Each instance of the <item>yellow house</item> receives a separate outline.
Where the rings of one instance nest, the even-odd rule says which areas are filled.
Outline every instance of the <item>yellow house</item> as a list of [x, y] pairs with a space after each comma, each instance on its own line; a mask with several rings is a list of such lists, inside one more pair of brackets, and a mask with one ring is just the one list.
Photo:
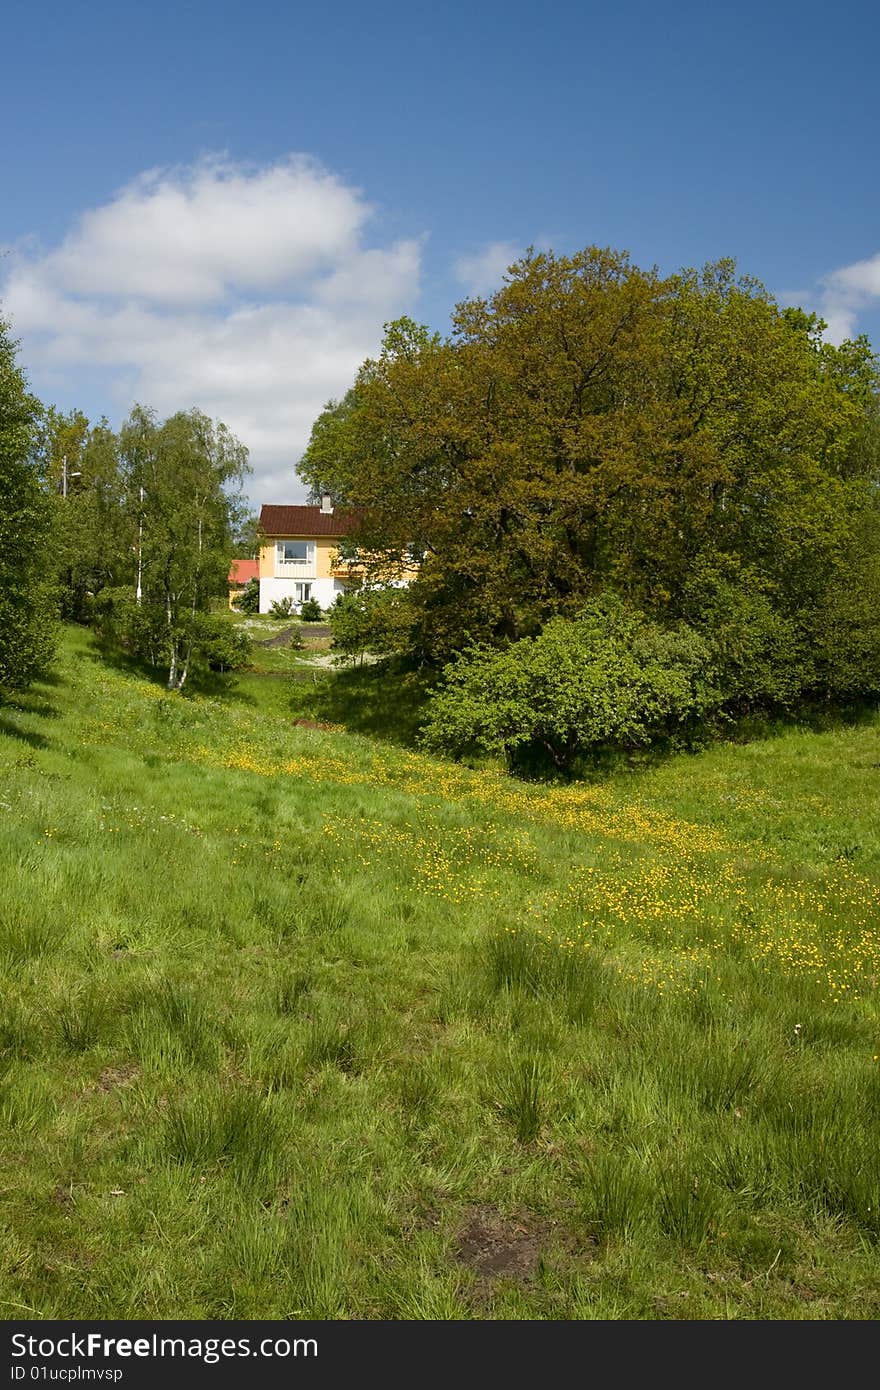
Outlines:
[[330, 498], [326, 495], [319, 506], [287, 505], [263, 505], [260, 516], [261, 544], [259, 562], [260, 596], [260, 613], [268, 613], [273, 602], [290, 598], [297, 611], [307, 599], [316, 599], [323, 609], [329, 607], [347, 587], [345, 566], [334, 568], [340, 541], [353, 531], [357, 519], [356, 514], [335, 509]]

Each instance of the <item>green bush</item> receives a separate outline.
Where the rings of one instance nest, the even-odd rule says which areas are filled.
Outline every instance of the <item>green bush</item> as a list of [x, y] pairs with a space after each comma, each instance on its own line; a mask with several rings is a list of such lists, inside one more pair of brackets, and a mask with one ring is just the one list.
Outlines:
[[[95, 604], [95, 621], [103, 638], [153, 667], [162, 667], [168, 660], [169, 630], [158, 606], [138, 605], [129, 589], [104, 589]], [[249, 663], [252, 643], [247, 633], [232, 623], [227, 616], [197, 613], [187, 617], [186, 623], [177, 634], [190, 666], [220, 672], [240, 669]]]
[[195, 632], [197, 656], [200, 664], [207, 664], [210, 670], [220, 672], [239, 670], [248, 665], [251, 654], [251, 640], [247, 633], [232, 624], [227, 618], [220, 616], [197, 615]]
[[353, 660], [368, 653], [379, 656], [388, 656], [405, 650], [409, 643], [412, 624], [412, 617], [406, 590], [389, 586], [381, 588], [361, 589], [339, 595], [328, 614], [334, 650], [344, 657]]
[[313, 598], [309, 598], [302, 603], [300, 610], [300, 616], [303, 621], [310, 622], [318, 622], [322, 617], [322, 610], [318, 601]]
[[149, 606], [137, 604], [133, 591], [128, 587], [106, 587], [95, 599], [93, 609], [93, 620], [101, 636], [111, 645], [119, 646], [130, 655], [146, 662], [152, 666], [160, 666], [165, 658], [167, 641], [166, 624], [160, 621], [157, 610]]
[[474, 647], [444, 671], [445, 683], [432, 697], [421, 740], [426, 747], [460, 754], [474, 750], [505, 755], [512, 764], [529, 748], [541, 748], [561, 771], [568, 769], [577, 756], [609, 746], [640, 748], [671, 736], [684, 734], [719, 705], [720, 694], [709, 681], [710, 648], [700, 635], [683, 625], [667, 631], [609, 594], [585, 607], [575, 620], [554, 618], [539, 637], [521, 640], [500, 651]]
[[825, 590], [804, 622], [812, 656], [814, 693], [822, 698], [846, 700], [880, 697], [880, 519], [872, 518], [873, 524], [856, 537], [835, 579]]
[[796, 620], [776, 610], [769, 594], [761, 589], [757, 576], [747, 572], [725, 574], [716, 568], [697, 566], [685, 589], [684, 610], [692, 627], [701, 634], [709, 649], [712, 679], [722, 693], [725, 709], [732, 714], [759, 707], [791, 707], [814, 680], [810, 646]]
[[236, 606], [242, 613], [254, 615], [259, 613], [260, 588], [260, 579], [254, 578], [247, 582], [237, 600]]
[[295, 609], [293, 599], [289, 597], [274, 601], [270, 604], [269, 611], [269, 616], [278, 619], [285, 619], [295, 615]]

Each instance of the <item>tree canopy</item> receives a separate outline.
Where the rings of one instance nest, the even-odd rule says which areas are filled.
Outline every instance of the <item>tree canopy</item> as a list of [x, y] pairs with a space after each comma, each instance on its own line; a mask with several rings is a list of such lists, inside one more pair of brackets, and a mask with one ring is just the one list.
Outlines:
[[93, 426], [81, 411], [60, 412], [51, 406], [45, 413], [41, 431], [41, 460], [43, 475], [51, 503], [52, 523], [52, 551], [61, 617], [84, 623], [90, 616], [93, 602], [106, 587], [124, 583], [131, 564], [131, 543], [124, 512], [118, 438], [105, 419]]
[[426, 556], [410, 592], [416, 645], [431, 659], [441, 661], [474, 642], [502, 643], [537, 634], [554, 615], [571, 616], [608, 587], [663, 623], [690, 619], [724, 588], [761, 595], [780, 621], [812, 611], [844, 569], [874, 501], [878, 466], [877, 365], [864, 338], [837, 348], [822, 342], [820, 322], [797, 310], [781, 310], [762, 287], [725, 262], [665, 278], [634, 266], [624, 253], [590, 247], [571, 257], [532, 251], [511, 267], [499, 292], [458, 305], [448, 340], [404, 318], [388, 327], [381, 355], [364, 363], [351, 390], [319, 417], [299, 471], [312, 488], [363, 510], [359, 543], [364, 552], [404, 565], [414, 544]]
[[0, 689], [20, 689], [42, 670], [51, 654], [51, 594], [46, 549], [50, 524], [49, 502], [39, 479], [36, 455], [37, 429], [40, 413], [40, 403], [29, 393], [23, 372], [16, 362], [15, 345], [4, 322], [0, 319]]
[[205, 618], [213, 600], [226, 595], [230, 562], [234, 553], [234, 531], [243, 510], [238, 488], [248, 468], [246, 448], [221, 424], [216, 424], [196, 409], [178, 413], [160, 423], [150, 411], [135, 406], [119, 437], [120, 473], [124, 509], [132, 542], [135, 613], [128, 613], [131, 636], [155, 662], [167, 664], [169, 688], [181, 689], [186, 681], [192, 655], [214, 639]]

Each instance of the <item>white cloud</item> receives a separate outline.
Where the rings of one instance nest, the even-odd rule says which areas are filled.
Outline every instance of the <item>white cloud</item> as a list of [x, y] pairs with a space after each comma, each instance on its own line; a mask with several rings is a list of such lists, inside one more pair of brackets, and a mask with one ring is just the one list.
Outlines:
[[486, 295], [500, 288], [503, 276], [511, 264], [519, 258], [521, 251], [514, 243], [507, 241], [495, 241], [488, 244], [476, 254], [459, 258], [455, 263], [453, 269], [456, 278], [471, 295]]
[[59, 246], [44, 252], [30, 244], [11, 250], [0, 291], [3, 308], [23, 346], [23, 360], [38, 391], [43, 377], [73, 405], [78, 381], [102, 381], [109, 413], [124, 414], [136, 399], [164, 414], [195, 405], [221, 419], [250, 447], [255, 473], [249, 489], [254, 500], [294, 500], [303, 493], [292, 468], [307, 442], [311, 424], [327, 399], [344, 393], [363, 358], [376, 349], [383, 322], [411, 309], [419, 291], [421, 241], [405, 240], [383, 246], [365, 244], [372, 211], [360, 192], [309, 159], [296, 157], [270, 167], [249, 168], [216, 158], [188, 168], [148, 172], [120, 191], [109, 203], [83, 214]]
[[873, 305], [874, 301], [880, 299], [880, 252], [872, 257], [835, 270], [823, 279], [819, 309], [828, 326], [824, 335], [828, 341], [836, 344], [858, 333], [858, 321], [860, 313]]
[[189, 168], [149, 172], [137, 178], [108, 204], [84, 214], [58, 249], [44, 259], [43, 272], [73, 293], [109, 297], [118, 295], [169, 304], [211, 303], [230, 290], [266, 291], [336, 262], [356, 249], [358, 235], [371, 210], [358, 193], [308, 159], [298, 156], [268, 168], [250, 170], [216, 158]]
[[880, 252], [871, 258], [858, 262], [834, 272], [833, 280], [850, 292], [871, 297], [880, 297]]

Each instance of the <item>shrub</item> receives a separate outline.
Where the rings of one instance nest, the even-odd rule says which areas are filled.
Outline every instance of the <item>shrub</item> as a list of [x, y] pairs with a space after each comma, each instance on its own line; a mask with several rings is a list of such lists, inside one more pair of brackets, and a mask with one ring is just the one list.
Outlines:
[[833, 582], [827, 586], [805, 621], [806, 636], [812, 655], [815, 693], [825, 698], [876, 698], [880, 692], [880, 519], [874, 519], [854, 540]]
[[285, 619], [295, 615], [294, 599], [287, 597], [282, 599], [273, 601], [270, 606], [269, 611], [270, 616], [277, 619]]
[[220, 672], [239, 670], [249, 663], [251, 652], [251, 640], [247, 633], [232, 624], [227, 618], [204, 615], [197, 615], [195, 648], [200, 664], [206, 664], [211, 671]]
[[638, 748], [689, 729], [718, 704], [718, 695], [708, 682], [710, 648], [699, 635], [685, 626], [665, 630], [609, 594], [585, 607], [575, 620], [554, 618], [539, 637], [520, 640], [500, 651], [472, 648], [444, 671], [445, 684], [431, 697], [428, 720], [420, 738], [425, 746], [458, 754], [471, 750], [503, 754], [512, 762], [526, 749], [537, 746], [546, 752], [559, 769], [568, 769], [577, 755], [606, 746]]
[[790, 707], [812, 682], [813, 668], [809, 648], [795, 620], [776, 610], [768, 594], [761, 590], [757, 578], [746, 572], [727, 575], [716, 569], [697, 567], [686, 587], [684, 607], [688, 620], [709, 645], [712, 677], [722, 693], [725, 707], [731, 714], [759, 706]]
[[405, 591], [389, 586], [384, 588], [364, 589], [340, 595], [328, 614], [334, 650], [344, 657], [354, 660], [368, 652], [378, 656], [385, 656], [405, 650], [409, 643], [412, 624], [412, 617]]
[[[95, 606], [96, 623], [105, 640], [118, 644], [131, 655], [155, 667], [162, 667], [168, 659], [169, 634], [164, 617], [156, 605], [138, 605], [129, 590], [119, 588], [103, 590]], [[221, 672], [240, 669], [249, 662], [252, 644], [247, 633], [229, 621], [226, 616], [198, 613], [189, 616], [178, 637], [193, 665]]]
[[94, 621], [99, 632], [106, 642], [119, 646], [130, 655], [156, 667], [162, 665], [166, 652], [166, 627], [153, 608], [137, 604], [133, 593], [129, 587], [106, 587], [97, 597], [94, 606]]
[[254, 615], [259, 613], [260, 582], [257, 577], [247, 582], [237, 600], [236, 606], [243, 613]]
[[322, 610], [320, 605], [317, 600], [313, 598], [309, 598], [302, 603], [300, 610], [300, 616], [304, 622], [316, 622], [320, 620], [322, 616]]

